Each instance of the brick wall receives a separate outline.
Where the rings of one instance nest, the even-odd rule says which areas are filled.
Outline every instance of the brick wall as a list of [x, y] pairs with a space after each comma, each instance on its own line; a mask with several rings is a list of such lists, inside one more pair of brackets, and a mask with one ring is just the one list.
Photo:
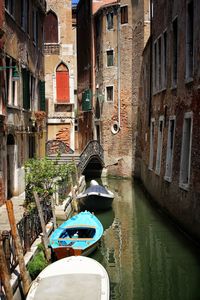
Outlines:
[[[140, 120], [141, 124], [139, 134], [141, 137], [140, 145], [141, 177], [148, 191], [164, 210], [168, 212], [185, 230], [199, 239], [200, 237], [200, 223], [199, 219], [200, 207], [200, 151], [199, 142], [200, 134], [199, 130], [200, 122], [200, 117], [199, 113], [200, 109], [200, 84], [200, 70], [199, 66], [200, 56], [200, 46], [199, 48], [200, 34], [198, 28], [200, 17], [196, 12], [200, 10], [200, 3], [197, 1], [193, 1], [194, 7], [194, 15], [193, 20], [194, 24], [193, 33], [194, 37], [193, 52], [194, 65], [192, 78], [187, 78], [186, 73], [186, 27], [187, 5], [180, 0], [176, 0], [173, 5], [166, 2], [154, 1], [154, 16], [152, 26], [152, 41], [144, 53], [143, 67], [146, 63], [148, 76], [150, 76], [150, 65], [147, 61], [152, 62], [152, 69], [154, 70], [154, 64], [152, 59], [149, 59], [151, 48], [154, 54], [153, 46], [161, 35], [163, 39], [163, 34], [166, 30], [167, 42], [167, 51], [166, 84], [155, 88], [155, 82], [154, 73], [152, 73], [152, 97], [148, 96], [146, 99], [144, 94], [145, 86], [144, 73], [141, 83]], [[189, 162], [188, 183], [184, 185], [180, 180], [181, 166], [181, 152], [183, 140], [183, 136], [184, 116], [191, 113], [192, 118], [191, 135], [191, 158]], [[175, 129], [172, 166], [172, 172], [170, 180], [166, 180], [166, 167], [169, 124], [171, 116], [175, 119]], [[174, 59], [172, 30], [173, 26], [173, 20], [178, 15], [177, 79], [177, 83], [173, 85], [173, 63]], [[154, 157], [152, 169], [149, 169], [150, 137], [150, 128], [148, 122], [148, 114], [150, 108], [151, 116], [155, 121]], [[164, 118], [163, 137], [161, 149], [162, 152], [161, 157], [160, 172], [156, 172], [156, 159], [158, 143], [159, 119], [162, 115]], [[150, 107], [148, 101], [151, 97], [151, 103]], [[182, 164], [183, 166], [187, 163], [185, 160]]]

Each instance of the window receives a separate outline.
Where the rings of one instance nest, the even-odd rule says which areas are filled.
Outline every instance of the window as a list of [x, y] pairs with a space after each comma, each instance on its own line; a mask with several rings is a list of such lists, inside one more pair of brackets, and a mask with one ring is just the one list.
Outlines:
[[95, 113], [95, 119], [98, 120], [100, 119], [100, 114], [101, 116], [100, 111], [100, 102], [98, 96], [96, 100]]
[[155, 172], [159, 175], [160, 173], [161, 166], [162, 150], [163, 134], [164, 118], [163, 116], [160, 116], [159, 120], [158, 129], [158, 136], [157, 147], [156, 164]]
[[172, 83], [174, 87], [177, 83], [177, 67], [178, 51], [178, 19], [176, 18], [173, 22], [172, 26], [173, 30], [173, 60], [172, 59], [173, 64], [172, 75], [173, 73]]
[[18, 92], [18, 82], [14, 80], [13, 79], [14, 71], [14, 67], [16, 67], [16, 65], [15, 61], [8, 57], [6, 59], [6, 66], [8, 66], [11, 68], [7, 68], [6, 71], [6, 89], [7, 101], [8, 105], [15, 106], [17, 106]]
[[27, 1], [23, 0], [21, 0], [21, 16], [20, 23], [21, 27], [25, 30], [26, 28], [27, 17], [26, 19], [27, 8], [26, 10]]
[[163, 41], [162, 46], [163, 46], [162, 49], [162, 86], [163, 88], [166, 87], [167, 73], [167, 32], [166, 30], [163, 34], [162, 43]]
[[5, 0], [5, 7], [6, 9], [9, 13], [10, 14], [13, 16], [14, 12], [14, 0]]
[[153, 85], [154, 93], [157, 89], [157, 42], [154, 42], [153, 47]]
[[107, 21], [107, 29], [109, 30], [113, 29], [113, 13], [111, 12], [106, 15]]
[[33, 110], [37, 110], [36, 104], [37, 106], [36, 97], [36, 81], [35, 79], [31, 74], [30, 79], [30, 88], [31, 104], [31, 109]]
[[36, 10], [34, 9], [33, 8], [32, 15], [32, 28], [33, 40], [35, 43], [36, 45], [38, 41], [38, 14]]
[[162, 60], [161, 51], [161, 38], [160, 36], [157, 42], [158, 51], [157, 54], [158, 52], [157, 65], [158, 69], [157, 74], [157, 78], [158, 80], [157, 84], [159, 91], [161, 88], [161, 60], [162, 62], [161, 58]]
[[175, 127], [175, 116], [174, 118], [173, 116], [169, 118], [168, 135], [167, 147], [166, 162], [165, 176], [165, 180], [170, 181], [171, 181], [172, 175], [172, 171], [173, 157], [174, 145]]
[[190, 171], [191, 157], [192, 137], [192, 112], [187, 112], [189, 113], [185, 113], [183, 127], [182, 141], [181, 154], [180, 173], [180, 187], [187, 189], [188, 189], [190, 180]]
[[46, 16], [45, 18], [44, 27], [44, 42], [47, 43], [58, 43], [58, 21], [57, 17], [55, 13], [51, 11], [49, 11]]
[[26, 28], [28, 35], [30, 32], [30, 23], [29, 10], [30, 10], [29, 7], [29, 1], [25, 1], [26, 3], [26, 24], [27, 28]]
[[57, 98], [57, 102], [61, 103], [64, 102], [64, 103], [69, 102], [70, 99], [69, 94], [69, 71], [66, 65], [62, 63], [57, 67], [56, 74], [56, 84]]
[[194, 12], [193, 5], [193, 1], [190, 1], [187, 5], [187, 11], [186, 30], [186, 79], [192, 78], [193, 76], [193, 51], [194, 53], [193, 44], [194, 40], [193, 35], [193, 18]]
[[155, 127], [155, 119], [151, 119], [150, 132], [150, 148], [149, 163], [149, 169], [151, 170], [153, 169], [153, 165], [154, 151], [154, 143]]
[[113, 86], [107, 86], [106, 89], [106, 98], [108, 102], [112, 102], [113, 100]]
[[100, 58], [98, 54], [96, 57], [96, 71], [98, 72], [100, 69]]
[[125, 24], [128, 23], [128, 6], [122, 6], [121, 9], [121, 24]]
[[40, 103], [39, 107], [41, 111], [45, 111], [46, 109], [45, 93], [45, 81], [39, 81], [38, 83], [39, 97]]
[[23, 68], [22, 71], [23, 90], [23, 108], [27, 110], [31, 109], [30, 108], [30, 72], [25, 68]]
[[109, 66], [113, 66], [114, 64], [113, 50], [108, 50], [107, 53], [107, 64], [108, 68]]

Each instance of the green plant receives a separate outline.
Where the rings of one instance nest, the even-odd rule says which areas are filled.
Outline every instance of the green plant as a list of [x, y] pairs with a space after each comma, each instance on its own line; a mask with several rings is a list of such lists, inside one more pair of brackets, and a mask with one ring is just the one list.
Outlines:
[[45, 267], [47, 267], [48, 263], [46, 259], [45, 258], [43, 250], [43, 246], [39, 246], [38, 248], [38, 252], [34, 257], [28, 264], [28, 270], [32, 280], [34, 280]]
[[37, 192], [40, 198], [47, 200], [49, 200], [53, 194], [58, 190], [59, 185], [63, 184], [63, 182], [68, 182], [70, 178], [75, 172], [75, 166], [74, 162], [66, 164], [58, 164], [58, 158], [55, 162], [50, 160], [47, 158], [40, 159], [29, 159], [25, 164], [25, 172], [26, 194], [26, 198], [25, 203], [26, 207], [32, 206], [29, 204], [34, 202], [33, 191]]

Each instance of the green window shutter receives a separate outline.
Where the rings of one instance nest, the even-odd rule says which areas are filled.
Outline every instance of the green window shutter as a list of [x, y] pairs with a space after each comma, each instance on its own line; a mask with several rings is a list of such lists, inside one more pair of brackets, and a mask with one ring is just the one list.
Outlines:
[[22, 69], [22, 73], [23, 85], [23, 108], [28, 110], [29, 108], [30, 110], [30, 91], [29, 80], [30, 74], [28, 70], [26, 69]]
[[83, 93], [82, 98], [82, 111], [90, 111], [92, 108], [92, 95], [91, 90], [87, 89], [89, 90], [85, 90]]
[[40, 102], [40, 109], [41, 111], [45, 111], [46, 110], [45, 99], [45, 81], [39, 81], [39, 86]]

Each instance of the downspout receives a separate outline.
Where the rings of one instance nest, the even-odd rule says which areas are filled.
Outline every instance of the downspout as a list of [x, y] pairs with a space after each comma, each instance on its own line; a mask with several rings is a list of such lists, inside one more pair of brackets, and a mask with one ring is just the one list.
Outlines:
[[121, 60], [120, 43], [120, 6], [118, 7], [117, 16], [117, 35], [118, 51], [118, 66], [117, 70], [118, 86], [118, 131], [120, 130], [121, 122], [121, 116], [120, 118], [121, 110], [121, 103], [120, 99], [121, 89], [121, 81], [120, 83], [121, 78], [120, 77], [121, 69], [120, 58]]
[[152, 63], [153, 59], [152, 55], [153, 53], [153, 49], [152, 32], [152, 26], [153, 10], [153, 0], [150, 0], [150, 68], [149, 73], [150, 71], [149, 86], [149, 121], [148, 119], [149, 123], [149, 128], [151, 123], [152, 106]]
[[96, 140], [95, 120], [95, 109], [94, 105], [95, 101], [95, 93], [96, 95], [95, 86], [95, 67], [94, 69], [95, 63], [95, 56], [94, 39], [94, 25], [93, 8], [91, 3], [91, 86], [92, 96], [91, 94], [92, 102], [92, 139], [95, 140]]

